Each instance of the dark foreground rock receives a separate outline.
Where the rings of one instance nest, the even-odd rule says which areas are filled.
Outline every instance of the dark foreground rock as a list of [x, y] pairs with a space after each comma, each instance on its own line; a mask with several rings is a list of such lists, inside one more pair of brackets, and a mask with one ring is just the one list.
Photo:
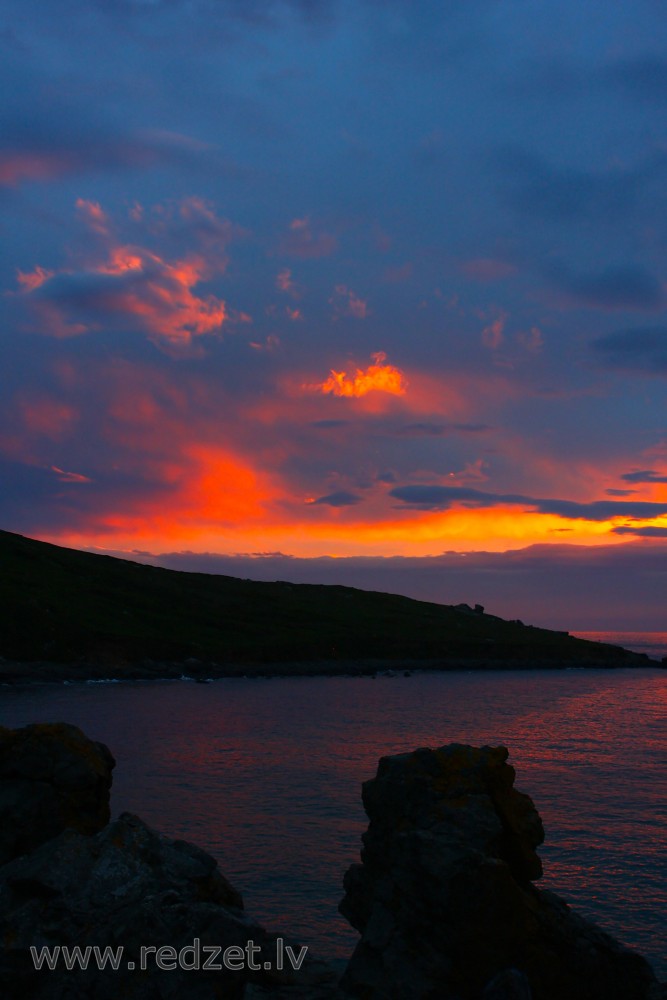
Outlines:
[[[235, 1000], [242, 997], [335, 998], [338, 976], [325, 964], [313, 960], [289, 937], [270, 934], [244, 912], [241, 894], [223, 877], [214, 858], [193, 845], [159, 835], [137, 817], [126, 813], [108, 826], [112, 757], [106, 747], [88, 740], [75, 726], [47, 725], [0, 731], [0, 796], [4, 858], [13, 858], [0, 866], [0, 993], [2, 1000], [125, 1000]], [[65, 957], [76, 947], [80, 956], [88, 955], [88, 969], [81, 969], [77, 958], [69, 971]], [[105, 966], [98, 968], [94, 948], [107, 955]], [[48, 950], [55, 967], [50, 969], [44, 948]], [[289, 959], [302, 960], [295, 972]], [[248, 954], [248, 941], [256, 949]]]
[[[335, 977], [325, 965], [306, 961], [298, 974], [292, 974], [286, 947], [298, 958], [300, 947], [293, 940], [270, 934], [244, 912], [242, 898], [219, 871], [215, 859], [195, 846], [158, 835], [137, 817], [126, 813], [92, 838], [68, 829], [26, 856], [17, 859], [0, 868], [0, 938], [4, 945], [0, 966], [3, 997], [42, 1000], [115, 1000], [119, 997], [142, 1000], [241, 998], [250, 979], [265, 989], [326, 989]], [[114, 958], [122, 952], [118, 970], [109, 961], [101, 971], [92, 959], [88, 970], [68, 971], [62, 956], [53, 971], [45, 961], [41, 970], [36, 970], [30, 948], [69, 948], [111, 950]], [[256, 970], [249, 970], [247, 945], [250, 940], [257, 949], [251, 956]], [[283, 953], [284, 972], [276, 969], [278, 953]], [[157, 949], [162, 949], [159, 962], [168, 967], [158, 968]], [[209, 958], [212, 964], [208, 970], [200, 969]], [[271, 962], [271, 970], [263, 968], [264, 962]]]
[[363, 784], [363, 802], [371, 823], [363, 837], [362, 864], [352, 866], [345, 875], [346, 894], [339, 909], [362, 935], [341, 983], [352, 995], [369, 1000], [643, 1000], [664, 995], [646, 961], [576, 914], [554, 893], [538, 890], [530, 883], [541, 876], [541, 865], [535, 849], [544, 838], [541, 820], [530, 798], [513, 789], [515, 770], [506, 763], [508, 752], [504, 747], [477, 749], [457, 744], [381, 759], [376, 778]]
[[106, 747], [89, 739], [75, 726], [64, 724], [43, 724], [12, 730], [0, 727], [0, 864], [31, 850], [68, 828], [90, 835], [99, 831], [110, 821], [109, 801], [114, 759]]

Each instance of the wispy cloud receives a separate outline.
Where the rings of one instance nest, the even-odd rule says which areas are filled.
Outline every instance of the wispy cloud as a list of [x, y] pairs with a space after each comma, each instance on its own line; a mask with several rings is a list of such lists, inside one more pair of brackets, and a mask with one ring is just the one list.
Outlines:
[[205, 144], [186, 136], [166, 131], [139, 130], [123, 133], [110, 129], [106, 132], [89, 121], [82, 122], [79, 130], [53, 127], [52, 123], [32, 132], [10, 121], [6, 122], [0, 142], [0, 186], [15, 187], [31, 182], [48, 182], [93, 171], [101, 173], [123, 170], [145, 170], [162, 163], [174, 162], [197, 155], [206, 149]]
[[318, 259], [328, 257], [335, 253], [338, 248], [338, 240], [333, 234], [312, 224], [310, 217], [306, 216], [301, 218], [295, 218], [290, 224], [288, 232], [281, 241], [280, 250], [284, 255], [304, 259]]
[[330, 299], [330, 303], [333, 307], [335, 316], [344, 316], [353, 317], [357, 319], [366, 319], [369, 314], [369, 309], [366, 301], [361, 298], [352, 290], [342, 284], [336, 286], [334, 294]]

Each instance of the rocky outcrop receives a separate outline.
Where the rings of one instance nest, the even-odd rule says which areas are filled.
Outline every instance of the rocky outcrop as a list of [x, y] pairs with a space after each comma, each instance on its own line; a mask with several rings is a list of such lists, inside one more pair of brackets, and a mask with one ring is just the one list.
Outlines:
[[0, 727], [0, 864], [30, 851], [68, 828], [90, 836], [99, 831], [110, 821], [109, 800], [114, 759], [106, 747], [89, 739], [75, 726], [64, 724], [41, 724], [13, 730]]
[[371, 823], [363, 837], [362, 864], [349, 868], [340, 909], [362, 936], [343, 978], [342, 987], [363, 1000], [613, 1000], [641, 1000], [662, 995], [648, 963], [572, 911], [557, 895], [532, 886], [543, 870], [535, 850], [544, 837], [541, 820], [530, 798], [513, 788], [515, 771], [507, 762], [507, 749], [454, 745], [381, 759], [376, 778], [363, 785], [363, 802]]
[[[118, 997], [169, 996], [169, 972], [157, 969], [153, 954], [146, 953], [146, 974], [140, 975], [141, 947], [171, 945], [179, 949], [199, 937], [206, 943], [244, 944], [258, 930], [243, 913], [241, 897], [220, 874], [213, 858], [188, 844], [160, 837], [136, 817], [126, 813], [92, 838], [68, 829], [30, 854], [0, 868], [0, 938], [5, 944], [0, 981], [12, 983], [18, 994], [38, 998], [93, 996], [102, 1000]], [[123, 948], [121, 968], [100, 973], [91, 960], [89, 971], [68, 971], [61, 960], [55, 970], [36, 971], [28, 949], [35, 947]], [[243, 975], [226, 970], [215, 974], [230, 998], [243, 996]], [[192, 996], [214, 997], [209, 981], [209, 992], [193, 991]], [[135, 969], [127, 969], [127, 961], [135, 963]]]
[[[193, 845], [159, 835], [137, 817], [126, 813], [108, 826], [108, 796], [113, 759], [105, 746], [90, 742], [75, 726], [55, 725], [0, 732], [4, 754], [0, 776], [0, 799], [4, 804], [3, 826], [16, 829], [16, 835], [5, 851], [15, 857], [0, 867], [0, 990], [3, 1000], [176, 1000], [236, 1000], [244, 997], [335, 999], [338, 976], [325, 964], [313, 960], [289, 937], [270, 934], [244, 912], [242, 898], [221, 873], [214, 858]], [[94, 949], [107, 958], [99, 968]], [[87, 956], [88, 968], [82, 970], [79, 958]]]

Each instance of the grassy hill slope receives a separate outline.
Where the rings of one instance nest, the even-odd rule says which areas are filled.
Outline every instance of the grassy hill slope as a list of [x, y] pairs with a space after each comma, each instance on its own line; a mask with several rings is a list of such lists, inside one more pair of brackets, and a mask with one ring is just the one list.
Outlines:
[[439, 661], [443, 665], [495, 666], [546, 663], [618, 665], [646, 665], [646, 659], [619, 649], [457, 608], [345, 587], [252, 582], [224, 576], [179, 572], [59, 547], [0, 531], [0, 656], [9, 661], [78, 664], [83, 675], [87, 664], [124, 669], [144, 663], [143, 673], [152, 673], [145, 661], [182, 663], [193, 658], [206, 665], [207, 672], [226, 673], [232, 663], [252, 671], [252, 665], [335, 661], [399, 660]]

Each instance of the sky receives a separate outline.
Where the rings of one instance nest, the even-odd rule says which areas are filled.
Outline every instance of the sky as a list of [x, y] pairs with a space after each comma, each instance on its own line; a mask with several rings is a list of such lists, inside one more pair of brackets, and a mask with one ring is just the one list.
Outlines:
[[170, 565], [255, 578], [337, 582], [450, 603], [481, 601], [494, 613], [555, 627], [667, 629], [667, 416], [664, 409], [667, 368], [667, 10], [655, 0], [583, 5], [572, 0], [146, 0], [0, 0], [0, 341], [0, 527], [48, 541]]

